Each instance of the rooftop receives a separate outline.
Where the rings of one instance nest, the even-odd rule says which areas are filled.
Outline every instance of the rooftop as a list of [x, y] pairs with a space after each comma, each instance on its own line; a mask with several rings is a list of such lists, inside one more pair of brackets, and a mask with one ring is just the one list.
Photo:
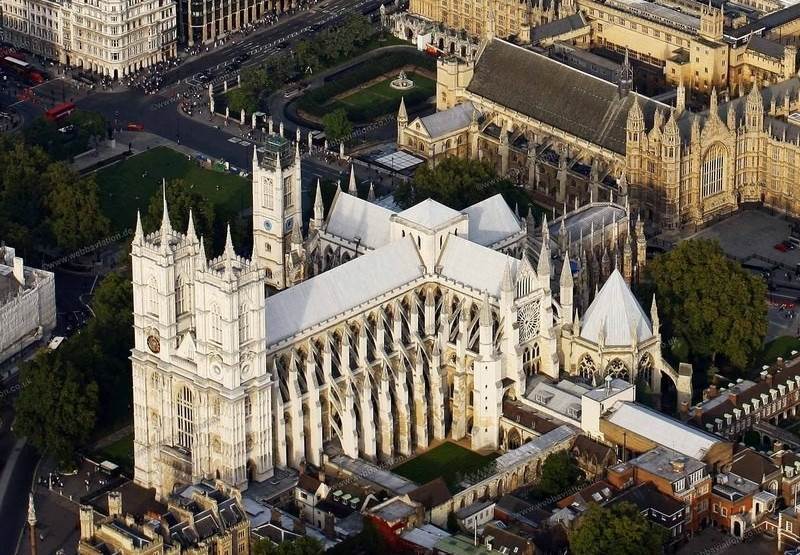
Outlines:
[[427, 116], [420, 118], [422, 124], [431, 138], [435, 139], [465, 128], [470, 125], [475, 110], [471, 102], [467, 101], [446, 110], [436, 112]]
[[461, 213], [446, 206], [432, 199], [429, 198], [397, 214], [397, 216], [404, 219], [422, 226], [429, 229], [435, 229], [444, 224], [460, 216]]
[[526, 461], [544, 452], [570, 441], [578, 434], [572, 426], [564, 425], [533, 439], [516, 449], [507, 452], [499, 457], [495, 460], [496, 468], [501, 471], [513, 467]]
[[653, 336], [651, 323], [642, 308], [618, 270], [614, 269], [586, 311], [581, 320], [580, 336], [594, 343], [615, 346], [626, 346], [648, 339]]
[[616, 404], [605, 418], [611, 423], [633, 432], [662, 446], [671, 446], [682, 455], [702, 460], [713, 445], [723, 440], [654, 410], [634, 402], [621, 402]]
[[670, 482], [674, 482], [682, 478], [685, 478], [698, 471], [704, 469], [706, 465], [699, 460], [689, 457], [678, 451], [663, 446], [659, 446], [629, 461], [630, 465], [643, 469], [653, 475], [661, 477]]

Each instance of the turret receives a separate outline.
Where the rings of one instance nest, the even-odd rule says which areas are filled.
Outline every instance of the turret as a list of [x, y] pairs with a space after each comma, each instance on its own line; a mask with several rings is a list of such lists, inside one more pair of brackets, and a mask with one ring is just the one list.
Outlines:
[[660, 325], [658, 312], [655, 294], [653, 295], [651, 306], [651, 317], [652, 331], [654, 335], [658, 335]]
[[640, 104], [638, 96], [635, 96], [631, 107], [628, 113], [626, 126], [627, 134], [627, 139], [629, 143], [638, 143], [641, 139], [641, 134], [644, 133], [645, 129], [644, 115]]
[[620, 71], [618, 75], [618, 94], [621, 99], [625, 97], [633, 90], [633, 71], [630, 63], [628, 51], [626, 49], [624, 60]]
[[397, 121], [397, 142], [398, 146], [404, 146], [404, 136], [403, 132], [408, 124], [408, 116], [406, 108], [403, 97], [401, 97], [400, 105], [398, 110]]
[[746, 123], [748, 131], [761, 131], [763, 127], [764, 115], [764, 107], [762, 97], [758, 89], [758, 85], [754, 82], [753, 86], [747, 97], [746, 104]]
[[560, 296], [559, 301], [561, 305], [561, 316], [563, 324], [571, 324], [573, 305], [573, 291], [574, 283], [571, 266], [568, 256], [565, 256], [563, 262], [559, 283], [560, 287]]
[[311, 225], [314, 230], [318, 231], [322, 228], [324, 220], [324, 207], [321, 190], [321, 183], [318, 177], [313, 212], [313, 217], [311, 221]]
[[683, 83], [683, 78], [681, 75], [676, 91], [676, 102], [675, 107], [676, 117], [680, 117], [686, 107], [686, 91], [685, 87]]
[[484, 291], [479, 317], [480, 337], [480, 352], [481, 356], [488, 356], [494, 354], [493, 322], [489, 300], [488, 293]]

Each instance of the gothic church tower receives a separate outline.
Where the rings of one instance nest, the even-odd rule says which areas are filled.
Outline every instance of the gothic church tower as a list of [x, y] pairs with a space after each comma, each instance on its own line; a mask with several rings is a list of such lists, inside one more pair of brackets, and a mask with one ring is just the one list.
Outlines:
[[301, 209], [301, 167], [298, 142], [293, 152], [291, 143], [281, 135], [271, 135], [262, 147], [254, 149], [253, 158], [253, 260], [257, 266], [265, 271], [267, 284], [277, 289], [284, 289], [292, 284], [286, 268], [287, 255], [291, 252], [292, 232], [295, 226], [302, 226]]

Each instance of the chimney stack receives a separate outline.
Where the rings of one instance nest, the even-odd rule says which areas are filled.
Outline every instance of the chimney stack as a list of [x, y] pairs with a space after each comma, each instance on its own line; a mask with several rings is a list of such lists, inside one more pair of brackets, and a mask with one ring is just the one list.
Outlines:
[[108, 501], [108, 516], [122, 516], [122, 499], [120, 491], [113, 491], [108, 493], [107, 499]]
[[14, 256], [13, 261], [13, 274], [18, 283], [23, 287], [25, 283], [23, 258]]

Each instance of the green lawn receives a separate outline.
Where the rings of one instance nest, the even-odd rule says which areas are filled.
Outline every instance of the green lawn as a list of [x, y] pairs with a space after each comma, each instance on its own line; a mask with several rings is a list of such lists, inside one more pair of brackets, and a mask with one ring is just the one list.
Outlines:
[[96, 462], [102, 462], [102, 460], [108, 460], [120, 466], [123, 471], [130, 472], [134, 469], [134, 464], [133, 447], [134, 437], [131, 433], [99, 450], [96, 454], [97, 458], [102, 459]]
[[162, 178], [170, 179], [181, 178], [192, 184], [197, 191], [214, 204], [218, 222], [230, 219], [251, 204], [250, 182], [246, 179], [231, 174], [206, 169], [184, 155], [167, 147], [157, 147], [99, 171], [95, 175], [99, 187], [103, 212], [109, 217], [116, 231], [134, 228], [137, 208], [146, 214], [151, 195], [160, 193]]
[[483, 455], [450, 442], [446, 442], [396, 467], [392, 471], [421, 485], [441, 476], [451, 490], [455, 490], [461, 477], [486, 465], [495, 458], [497, 454]]
[[391, 88], [390, 84], [396, 77], [396, 75], [339, 99], [339, 103], [351, 108], [363, 108], [378, 103], [390, 102], [393, 105], [399, 105], [401, 97], [408, 95], [413, 91], [427, 91], [426, 97], [435, 96], [436, 84], [434, 80], [417, 73], [410, 73], [407, 77], [413, 81], [415, 86], [411, 90], [403, 91]]

